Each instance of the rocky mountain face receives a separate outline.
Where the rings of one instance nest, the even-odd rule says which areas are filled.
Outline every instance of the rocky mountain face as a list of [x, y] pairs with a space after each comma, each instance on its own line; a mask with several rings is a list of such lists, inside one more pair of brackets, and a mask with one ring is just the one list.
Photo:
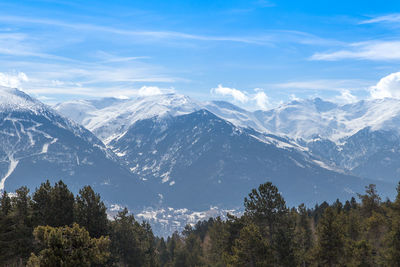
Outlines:
[[308, 153], [287, 140], [271, 135], [262, 134], [250, 129], [238, 127], [220, 118], [205, 109], [185, 115], [165, 118], [152, 118], [135, 122], [122, 137], [109, 143], [110, 148], [118, 154], [134, 174], [150, 184], [152, 188], [161, 193], [164, 201], [173, 207], [195, 209], [203, 209], [213, 206], [229, 208], [240, 206], [245, 196], [253, 188], [266, 181], [271, 181], [279, 187], [290, 204], [305, 202], [309, 204], [329, 200], [333, 200], [338, 196], [345, 198], [350, 197], [353, 193], [362, 191], [366, 182], [356, 177], [332, 171], [325, 168]]
[[[76, 105], [79, 101], [60, 104], [55, 108], [67, 116], [78, 120], [86, 127], [90, 129], [106, 143], [113, 143], [126, 133], [133, 124], [138, 121], [155, 117], [160, 118], [166, 118], [186, 114], [203, 109], [238, 127], [249, 128], [264, 134], [271, 134], [285, 138], [294, 145], [309, 151], [316, 158], [331, 168], [341, 170], [356, 176], [395, 183], [400, 179], [396, 165], [398, 160], [397, 149], [400, 139], [399, 135], [400, 123], [400, 99], [389, 99], [365, 100], [350, 104], [341, 105], [317, 98], [313, 99], [294, 101], [267, 111], [248, 111], [224, 101], [217, 101], [202, 103], [181, 95], [169, 94], [126, 100], [107, 99], [95, 101], [108, 103], [95, 107], [92, 103], [92, 110], [79, 113], [85, 118], [81, 121], [65, 107], [69, 105]], [[77, 110], [85, 109], [85, 105], [81, 105]]]

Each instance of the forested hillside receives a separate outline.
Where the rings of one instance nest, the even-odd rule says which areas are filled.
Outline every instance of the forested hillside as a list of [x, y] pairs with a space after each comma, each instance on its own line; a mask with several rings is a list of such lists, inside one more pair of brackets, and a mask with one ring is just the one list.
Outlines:
[[182, 233], [175, 233], [166, 239], [154, 236], [150, 225], [145, 222], [138, 222], [125, 208], [112, 219], [107, 217], [107, 210], [99, 195], [89, 186], [83, 187], [75, 197], [61, 180], [53, 186], [47, 181], [31, 194], [26, 187], [22, 187], [12, 194], [2, 193], [0, 204], [0, 266], [217, 266], [400, 266], [400, 183], [397, 197], [393, 202], [389, 200], [382, 201], [374, 185], [367, 186], [365, 194], [359, 194], [358, 202], [355, 198], [343, 203], [338, 200], [331, 204], [325, 202], [310, 209], [302, 205], [298, 207], [288, 208], [283, 197], [272, 183], [268, 182], [251, 191], [248, 197], [244, 199], [244, 214], [240, 217], [229, 215], [227, 220], [212, 218], [207, 221], [201, 221], [194, 225], [188, 225]]

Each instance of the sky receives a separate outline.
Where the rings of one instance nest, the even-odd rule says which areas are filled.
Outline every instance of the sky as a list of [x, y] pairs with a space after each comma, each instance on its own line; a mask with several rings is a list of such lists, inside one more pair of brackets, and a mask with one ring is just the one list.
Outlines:
[[152, 0], [120, 1], [29, 0], [9, 1], [0, 0], [0, 85], [19, 88], [47, 103], [55, 103], [75, 99], [86, 99], [102, 97], [119, 97], [123, 98], [172, 92], [186, 95], [202, 101], [217, 100], [226, 100], [250, 109], [267, 109], [292, 100], [319, 97], [329, 100], [344, 103], [386, 97], [400, 97], [400, 1], [322, 1], [232, 0], [226, 1]]

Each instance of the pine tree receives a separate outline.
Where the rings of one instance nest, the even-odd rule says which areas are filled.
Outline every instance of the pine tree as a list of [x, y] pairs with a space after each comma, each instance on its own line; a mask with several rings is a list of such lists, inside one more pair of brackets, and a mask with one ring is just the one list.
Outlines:
[[14, 230], [16, 226], [11, 215], [12, 207], [11, 203], [11, 199], [8, 195], [6, 191], [3, 191], [2, 197], [0, 203], [1, 204], [0, 209], [0, 252], [1, 250], [0, 257], [0, 266], [11, 264], [10, 260], [13, 261], [15, 257], [15, 251], [14, 240], [15, 236], [14, 234]]
[[310, 262], [310, 252], [313, 246], [313, 235], [312, 230], [310, 224], [310, 219], [303, 203], [298, 208], [299, 215], [298, 216], [298, 222], [296, 227], [295, 238], [296, 249], [295, 251], [300, 266], [308, 266]]
[[185, 241], [184, 246], [179, 246], [179, 248], [175, 253], [175, 258], [173, 264], [173, 266], [189, 266], [187, 267], [203, 266], [202, 255], [201, 242], [200, 237], [193, 233], [190, 233], [185, 239]]
[[392, 228], [390, 232], [388, 233], [386, 238], [387, 242], [388, 250], [387, 248], [386, 257], [388, 266], [400, 266], [400, 216], [396, 216], [393, 220], [392, 224]]
[[228, 224], [219, 217], [217, 217], [212, 225], [209, 230], [209, 235], [210, 243], [209, 247], [207, 251], [209, 263], [209, 265], [220, 266], [225, 266], [227, 256], [230, 252], [230, 233]]
[[295, 243], [294, 223], [288, 215], [286, 218], [282, 219], [277, 227], [276, 232], [273, 236], [272, 240], [273, 250], [278, 266], [297, 266], [297, 260], [295, 256]]
[[88, 230], [91, 236], [97, 238], [101, 236], [107, 235], [109, 231], [109, 223], [107, 217], [106, 208], [104, 204], [101, 200], [99, 194], [96, 194], [90, 186], [86, 186], [79, 191], [79, 195], [76, 197], [76, 201], [74, 211], [75, 222], [84, 227]]
[[119, 264], [131, 266], [155, 266], [155, 244], [154, 237], [148, 224], [145, 223], [141, 225], [135, 220], [133, 215], [128, 215], [128, 210], [125, 208], [124, 210], [118, 213], [111, 225], [110, 237], [111, 241], [111, 250], [116, 259]]
[[33, 195], [33, 208], [35, 225], [47, 225], [55, 227], [58, 227], [66, 225], [72, 225], [74, 219], [73, 217], [74, 197], [72, 193], [65, 184], [61, 181], [57, 182], [52, 188], [49, 181], [45, 181], [47, 182], [41, 184], [41, 186], [37, 189]]
[[361, 200], [361, 210], [363, 214], [364, 217], [371, 217], [373, 212], [375, 212], [379, 213], [381, 209], [380, 208], [381, 199], [376, 190], [376, 185], [372, 184], [368, 185], [370, 186], [366, 186], [366, 194], [363, 195], [359, 194], [358, 195]]
[[318, 231], [317, 252], [317, 258], [318, 262], [324, 266], [330, 266], [328, 267], [336, 266], [339, 264], [343, 255], [344, 239], [342, 232], [342, 228], [339, 224], [335, 213], [331, 207], [326, 208], [324, 213], [318, 224], [317, 233]]
[[51, 266], [89, 266], [100, 265], [106, 263], [110, 255], [108, 248], [110, 242], [108, 238], [102, 237], [97, 239], [91, 238], [89, 234], [85, 229], [74, 223], [72, 227], [67, 226], [55, 228], [48, 226], [38, 226], [34, 231], [35, 238], [44, 248], [36, 255], [32, 253], [27, 265], [28, 267]]
[[257, 226], [253, 224], [247, 224], [240, 232], [240, 237], [236, 240], [232, 249], [233, 254], [229, 261], [229, 266], [248, 266], [252, 267], [261, 266], [275, 266], [275, 261], [273, 253], [267, 240], [263, 236]]
[[54, 216], [51, 221], [51, 226], [58, 227], [68, 225], [72, 225], [74, 220], [73, 211], [75, 199], [73, 194], [68, 188], [66, 184], [65, 185], [62, 181], [58, 181], [55, 185], [51, 193], [51, 203], [52, 215]]
[[266, 228], [268, 237], [271, 238], [274, 233], [275, 233], [275, 229], [283, 215], [288, 212], [285, 202], [283, 198], [279, 192], [277, 187], [270, 182], [268, 182], [259, 186], [258, 190], [254, 189], [244, 201], [245, 211], [245, 215], [251, 218], [256, 224], [260, 226], [262, 231]]
[[53, 189], [48, 179], [46, 182], [41, 184], [41, 185], [34, 193], [32, 197], [33, 201], [33, 211], [34, 221], [35, 225], [46, 225], [55, 226], [52, 222], [54, 217], [58, 215], [53, 213], [52, 206], [53, 206], [51, 196]]
[[4, 189], [0, 202], [0, 218], [6, 216], [10, 213], [12, 207], [11, 204], [11, 199], [8, 195], [8, 194]]
[[170, 259], [166, 244], [164, 240], [164, 238], [161, 238], [158, 243], [157, 245], [158, 257], [158, 261], [160, 266], [166, 266]]
[[16, 256], [24, 261], [29, 257], [30, 253], [33, 249], [33, 234], [32, 213], [31, 209], [32, 205], [31, 199], [29, 195], [29, 189], [26, 187], [22, 187], [16, 190], [16, 196], [12, 200], [15, 204], [15, 209], [12, 215], [13, 227], [15, 227], [13, 234], [12, 241], [14, 249]]

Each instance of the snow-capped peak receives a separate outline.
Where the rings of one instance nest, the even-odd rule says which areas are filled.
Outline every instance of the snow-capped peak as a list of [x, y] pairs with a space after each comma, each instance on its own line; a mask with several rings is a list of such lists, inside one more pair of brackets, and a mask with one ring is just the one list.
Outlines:
[[337, 143], [342, 139], [351, 135], [368, 126], [373, 130], [385, 129], [385, 128], [398, 130], [400, 125], [400, 99], [365, 100], [350, 104], [338, 104], [318, 98], [292, 101], [267, 111], [258, 111], [252, 112], [223, 101], [199, 102], [181, 94], [161, 94], [163, 95], [145, 96], [126, 100], [116, 99], [108, 99], [83, 101], [82, 100], [60, 104], [55, 107], [59, 112], [81, 124], [93, 132], [106, 143], [121, 136], [137, 121], [154, 117], [175, 116], [187, 114], [201, 109], [205, 109], [237, 126], [244, 127], [250, 127], [260, 132], [289, 137], [290, 139], [314, 140], [316, 136], [323, 139], [329, 139]]
[[71, 101], [59, 104], [54, 107], [59, 112], [80, 123], [93, 132], [106, 143], [124, 134], [132, 124], [139, 120], [151, 118], [153, 117], [172, 116], [187, 114], [200, 109], [200, 105], [197, 102], [186, 96], [178, 94], [161, 94], [163, 95], [146, 96], [138, 97], [131, 99], [116, 99], [86, 100]]
[[20, 110], [28, 110], [36, 113], [40, 112], [44, 110], [44, 105], [35, 99], [31, 98], [30, 96], [19, 90], [15, 88], [12, 88], [0, 86], [0, 110], [4, 111], [7, 110], [17, 111]]

